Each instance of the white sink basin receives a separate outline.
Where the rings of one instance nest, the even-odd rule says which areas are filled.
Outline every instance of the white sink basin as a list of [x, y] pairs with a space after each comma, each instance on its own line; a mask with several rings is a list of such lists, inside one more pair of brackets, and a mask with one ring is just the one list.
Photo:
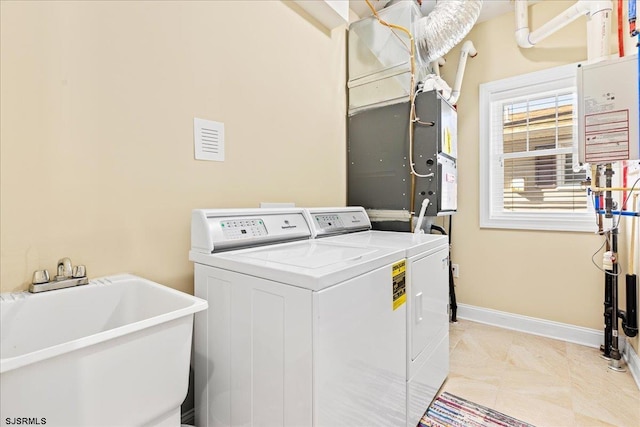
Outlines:
[[36, 294], [24, 293], [0, 295], [0, 417], [1, 423], [14, 424], [22, 418], [45, 420], [47, 426], [180, 426], [180, 406], [187, 393], [193, 321], [193, 314], [207, 308], [207, 301], [132, 275], [119, 275], [91, 281], [88, 285]]

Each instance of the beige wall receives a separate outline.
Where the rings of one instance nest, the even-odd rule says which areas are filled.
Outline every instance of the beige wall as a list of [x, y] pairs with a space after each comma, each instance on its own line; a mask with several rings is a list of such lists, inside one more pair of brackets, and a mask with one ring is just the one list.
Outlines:
[[[468, 61], [460, 99], [458, 103], [459, 121], [459, 211], [454, 218], [453, 243], [453, 262], [460, 264], [460, 277], [456, 280], [458, 302], [472, 305], [595, 329], [602, 329], [603, 275], [592, 263], [591, 258], [601, 245], [602, 237], [587, 233], [519, 231], [511, 230], [483, 229], [479, 228], [479, 171], [478, 108], [480, 84], [517, 75], [580, 61], [586, 59], [586, 18], [581, 18], [529, 50], [518, 48], [514, 36], [514, 17], [512, 12], [489, 21], [478, 24], [469, 35], [479, 52], [477, 57]], [[534, 30], [574, 2], [570, 1], [546, 1], [530, 6], [530, 27]], [[448, 83], [452, 81], [458, 62], [459, 46], [447, 55], [447, 63], [443, 69], [443, 74]], [[617, 41], [612, 38], [612, 53], [617, 52]], [[601, 263], [601, 253], [594, 259]], [[625, 295], [621, 284], [620, 295]]]
[[[53, 269], [58, 258], [69, 255], [74, 262], [86, 264], [91, 278], [128, 271], [191, 293], [192, 267], [188, 260], [190, 210], [197, 207], [255, 206], [261, 201], [293, 201], [300, 205], [343, 205], [345, 200], [345, 32], [340, 28], [329, 34], [301, 17], [295, 7], [277, 1], [231, 2], [2, 2], [0, 17], [1, 86], [0, 290], [4, 292], [25, 289], [35, 268]], [[582, 18], [530, 50], [518, 49], [513, 38], [513, 13], [477, 25], [470, 35], [480, 54], [468, 62], [459, 108], [460, 178], [459, 212], [454, 219], [453, 258], [461, 267], [457, 284], [458, 302], [597, 329], [602, 325], [602, 274], [591, 264], [591, 256], [599, 248], [602, 238], [586, 233], [531, 232], [479, 228], [478, 86], [482, 83], [582, 60], [586, 58], [584, 18]], [[193, 117], [222, 121], [226, 124], [227, 158], [224, 163], [193, 160]], [[533, 30], [569, 5], [572, 1], [533, 4], [529, 11]], [[458, 48], [448, 54], [443, 76], [451, 83], [457, 64]]]
[[[258, 206], [259, 202], [294, 202], [300, 205], [343, 205], [345, 201], [345, 30], [324, 31], [300, 15], [295, 7], [276, 1], [140, 2], [1, 2], [1, 91], [1, 292], [26, 289], [34, 269], [54, 269], [58, 259], [68, 255], [74, 263], [86, 264], [90, 278], [128, 271], [192, 293], [192, 264], [188, 261], [190, 212], [194, 208]], [[193, 160], [193, 117], [225, 122], [226, 132], [226, 159], [224, 163]]]

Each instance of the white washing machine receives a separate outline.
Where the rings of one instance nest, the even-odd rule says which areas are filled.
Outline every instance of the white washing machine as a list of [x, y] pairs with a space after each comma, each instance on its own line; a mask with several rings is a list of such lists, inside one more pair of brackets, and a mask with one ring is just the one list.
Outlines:
[[395, 249], [310, 239], [311, 230], [302, 209], [194, 210], [192, 216], [190, 260], [195, 263], [195, 295], [208, 301], [210, 309], [196, 316], [194, 335], [194, 362], [196, 426], [404, 426], [406, 422], [406, 304], [404, 300], [405, 284], [399, 268], [404, 262], [404, 251]]
[[310, 208], [306, 210], [314, 238], [327, 237], [323, 241], [402, 250], [406, 259], [407, 327], [406, 358], [406, 426], [415, 427], [449, 374], [449, 316], [448, 312], [449, 294], [449, 254], [448, 241], [445, 236], [384, 231], [372, 231], [369, 219], [364, 209], [360, 207], [348, 207], [344, 208]]

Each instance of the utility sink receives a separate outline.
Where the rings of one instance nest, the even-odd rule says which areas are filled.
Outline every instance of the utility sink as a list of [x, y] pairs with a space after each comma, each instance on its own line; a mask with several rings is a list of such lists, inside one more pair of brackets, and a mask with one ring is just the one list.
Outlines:
[[87, 285], [35, 294], [25, 293], [0, 294], [0, 424], [39, 424], [51, 426], [180, 426], [180, 406], [187, 393], [194, 313], [208, 308], [206, 301], [133, 275], [118, 275], [90, 281]]

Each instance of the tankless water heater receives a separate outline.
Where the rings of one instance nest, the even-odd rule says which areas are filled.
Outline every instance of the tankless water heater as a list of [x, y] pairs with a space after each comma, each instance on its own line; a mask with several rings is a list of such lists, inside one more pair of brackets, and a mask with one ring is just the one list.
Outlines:
[[625, 57], [579, 66], [577, 75], [578, 95], [579, 160], [583, 163], [602, 164], [625, 160], [633, 160], [640, 159], [640, 145], [638, 129], [638, 104], [637, 55]]

